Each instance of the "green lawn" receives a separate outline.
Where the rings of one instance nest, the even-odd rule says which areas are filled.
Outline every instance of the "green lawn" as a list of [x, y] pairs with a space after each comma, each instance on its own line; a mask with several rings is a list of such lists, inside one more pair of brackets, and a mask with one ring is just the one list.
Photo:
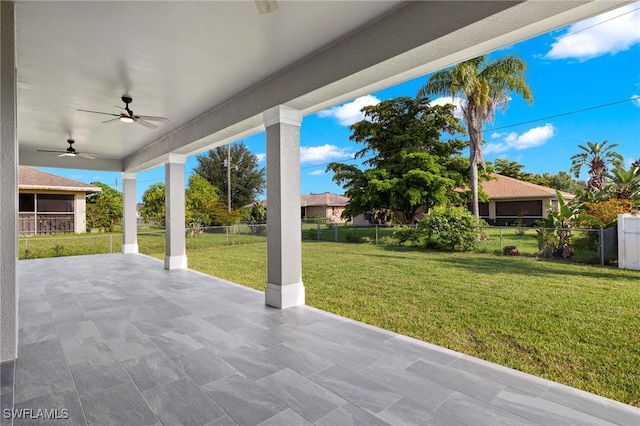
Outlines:
[[[571, 263], [542, 261], [525, 257], [500, 257], [490, 254], [424, 252], [408, 248], [345, 243], [303, 242], [303, 277], [309, 305], [585, 390], [640, 407], [640, 314], [640, 273]], [[190, 268], [264, 291], [266, 275], [266, 244], [258, 243], [187, 250]], [[165, 255], [160, 251], [153, 254], [160, 259]]]

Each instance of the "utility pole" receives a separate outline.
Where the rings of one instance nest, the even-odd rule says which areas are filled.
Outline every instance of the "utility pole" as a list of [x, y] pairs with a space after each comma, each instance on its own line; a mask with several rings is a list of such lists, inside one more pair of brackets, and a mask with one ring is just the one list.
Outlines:
[[228, 144], [227, 147], [227, 162], [226, 160], [227, 166], [227, 188], [228, 208], [228, 212], [230, 215], [231, 211], [231, 161], [230, 148], [231, 144]]

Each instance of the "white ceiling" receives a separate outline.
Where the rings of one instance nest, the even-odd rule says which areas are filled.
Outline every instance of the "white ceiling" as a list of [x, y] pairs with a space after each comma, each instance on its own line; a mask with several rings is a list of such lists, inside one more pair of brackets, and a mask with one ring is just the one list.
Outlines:
[[[261, 111], [283, 103], [308, 113], [417, 76], [620, 5], [629, 1], [483, 2], [432, 1], [409, 3], [394, 1], [281, 1], [277, 12], [260, 16], [253, 1], [156, 2], [136, 1], [44, 2], [16, 1], [16, 43], [18, 75], [18, 132], [21, 164], [61, 167], [135, 171], [157, 166], [172, 152], [191, 154], [261, 130]], [[170, 117], [154, 131], [136, 124], [120, 123], [100, 124], [110, 117], [76, 111], [85, 109], [116, 113], [123, 93], [134, 97], [130, 108], [137, 114]], [[99, 154], [99, 159], [61, 158], [35, 150], [66, 148], [66, 138], [74, 137], [77, 151]]]

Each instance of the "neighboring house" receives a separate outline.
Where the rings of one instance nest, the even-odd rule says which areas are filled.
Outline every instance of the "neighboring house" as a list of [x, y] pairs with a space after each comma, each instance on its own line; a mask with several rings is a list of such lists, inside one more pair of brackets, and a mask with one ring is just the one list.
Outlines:
[[[511, 224], [518, 219], [522, 212], [523, 225], [532, 225], [535, 221], [547, 217], [547, 205], [558, 207], [558, 202], [555, 189], [542, 186], [497, 174], [491, 174], [492, 180], [481, 182], [482, 190], [489, 196], [489, 202], [479, 204], [479, 212], [482, 219], [494, 221], [499, 226]], [[560, 191], [561, 195], [567, 201], [576, 197], [572, 194]]]
[[347, 221], [341, 217], [341, 215], [349, 201], [349, 198], [339, 195], [327, 192], [320, 194], [301, 195], [301, 218], [321, 216], [325, 218], [327, 223], [344, 223]]
[[[326, 223], [346, 223], [346, 220], [341, 217], [341, 215], [349, 201], [350, 198], [335, 194], [327, 192], [319, 194], [315, 194], [301, 195], [300, 199], [301, 211], [301, 219], [321, 216], [326, 219]], [[265, 207], [267, 207], [267, 199], [260, 202]], [[251, 204], [244, 207], [250, 209]]]
[[25, 166], [19, 166], [19, 235], [36, 235], [60, 233], [86, 233], [86, 194], [100, 192], [101, 188], [93, 186]]

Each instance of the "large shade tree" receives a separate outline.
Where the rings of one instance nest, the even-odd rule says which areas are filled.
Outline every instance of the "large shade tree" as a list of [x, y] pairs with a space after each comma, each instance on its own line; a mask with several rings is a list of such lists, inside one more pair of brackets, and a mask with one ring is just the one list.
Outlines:
[[515, 55], [508, 55], [489, 62], [488, 54], [460, 63], [448, 69], [442, 70], [431, 75], [425, 86], [419, 90], [418, 96], [441, 95], [462, 98], [462, 117], [467, 126], [469, 137], [470, 180], [473, 199], [472, 204], [472, 210], [475, 216], [479, 218], [478, 179], [478, 166], [479, 162], [485, 169], [485, 165], [482, 153], [482, 135], [485, 123], [494, 121], [496, 110], [506, 110], [512, 93], [518, 94], [530, 103], [534, 102], [531, 90], [525, 81], [526, 63]]
[[615, 168], [621, 167], [624, 160], [622, 156], [613, 149], [619, 145], [615, 144], [609, 144], [607, 139], [602, 142], [587, 142], [586, 145], [578, 145], [581, 151], [571, 157], [572, 165], [570, 171], [578, 178], [583, 167], [587, 166], [589, 177], [587, 184], [587, 191], [592, 194], [599, 193], [603, 189], [606, 182], [608, 170], [612, 166]]
[[351, 199], [343, 216], [352, 217], [365, 212], [398, 212], [403, 223], [411, 223], [421, 208], [425, 210], [459, 197], [454, 188], [464, 186], [468, 163], [460, 154], [466, 143], [456, 139], [441, 141], [441, 132], [451, 135], [465, 131], [453, 114], [453, 106], [430, 106], [428, 99], [413, 99], [409, 97], [400, 97], [362, 108], [365, 119], [352, 125], [350, 139], [365, 146], [355, 154], [355, 158], [367, 158], [363, 163], [371, 168], [363, 170], [353, 164], [331, 163], [326, 169], [334, 173], [333, 180], [346, 189], [345, 195]]
[[[242, 142], [230, 145], [231, 169], [230, 177], [231, 189], [231, 207], [237, 209], [252, 204], [264, 192], [265, 182], [265, 167], [259, 167], [257, 156], [251, 152]], [[219, 190], [222, 199], [227, 202], [228, 187], [227, 152], [228, 146], [213, 149], [204, 154], [196, 156], [197, 164], [193, 171], [203, 177]]]

